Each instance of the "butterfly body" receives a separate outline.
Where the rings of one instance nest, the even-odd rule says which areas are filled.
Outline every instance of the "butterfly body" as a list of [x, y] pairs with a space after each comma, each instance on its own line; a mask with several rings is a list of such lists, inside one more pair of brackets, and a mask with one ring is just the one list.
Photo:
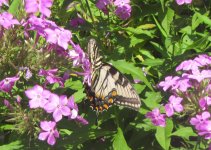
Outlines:
[[91, 86], [85, 85], [85, 91], [90, 102], [91, 107], [95, 110], [100, 112], [107, 109], [114, 104], [125, 106], [132, 109], [137, 110], [139, 110], [141, 103], [140, 104], [140, 99], [138, 95], [133, 87], [129, 81], [123, 74], [110, 64], [102, 62], [102, 58], [99, 54], [98, 49], [96, 45], [96, 41], [93, 39], [91, 39], [88, 44], [88, 53], [91, 64]]

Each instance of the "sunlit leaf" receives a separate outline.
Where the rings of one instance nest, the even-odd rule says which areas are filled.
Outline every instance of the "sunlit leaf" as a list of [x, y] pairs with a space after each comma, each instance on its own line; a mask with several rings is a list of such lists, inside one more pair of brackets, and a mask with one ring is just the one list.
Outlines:
[[118, 128], [117, 130], [117, 134], [114, 136], [113, 147], [114, 150], [130, 150], [130, 146], [129, 148], [128, 146], [125, 139], [122, 131], [121, 128]]
[[163, 149], [168, 150], [170, 146], [171, 138], [170, 136], [173, 129], [173, 124], [172, 120], [168, 119], [167, 119], [166, 123], [166, 127], [159, 127], [158, 125], [157, 130], [155, 135], [156, 139]]

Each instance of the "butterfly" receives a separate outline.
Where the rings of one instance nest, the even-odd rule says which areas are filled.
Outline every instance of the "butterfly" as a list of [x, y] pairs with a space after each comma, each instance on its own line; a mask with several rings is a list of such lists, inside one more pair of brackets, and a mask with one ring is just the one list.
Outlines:
[[103, 110], [107, 110], [108, 108], [114, 104], [127, 107], [133, 109], [137, 111], [139, 110], [141, 104], [139, 96], [136, 92], [132, 85], [129, 81], [123, 74], [110, 64], [102, 62], [102, 56], [100, 56], [99, 52], [99, 48], [97, 47], [97, 43], [95, 39], [90, 39], [87, 46], [88, 52], [89, 60], [91, 64], [91, 87], [87, 84], [85, 84], [85, 90], [87, 97], [90, 102], [90, 107], [91, 105], [92, 109], [98, 112], [102, 112]]

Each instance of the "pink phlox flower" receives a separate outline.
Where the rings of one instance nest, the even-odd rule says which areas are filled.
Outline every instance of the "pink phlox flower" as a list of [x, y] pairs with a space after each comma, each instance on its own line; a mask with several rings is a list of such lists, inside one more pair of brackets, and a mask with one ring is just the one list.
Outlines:
[[125, 4], [125, 5], [117, 7], [115, 11], [115, 13], [119, 18], [123, 20], [127, 20], [131, 15], [131, 6], [129, 4]]
[[58, 69], [51, 69], [47, 70], [41, 69], [40, 70], [38, 74], [40, 76], [51, 76], [55, 75], [58, 71]]
[[87, 83], [90, 87], [91, 85], [91, 71], [89, 70], [87, 70], [83, 73], [82, 73], [84, 77], [83, 83]]
[[19, 95], [17, 95], [16, 100], [17, 103], [20, 104], [22, 99]]
[[84, 59], [86, 59], [86, 56], [84, 52], [79, 45], [73, 45], [73, 47], [74, 49], [69, 51], [69, 56], [73, 61], [73, 65], [74, 67], [80, 65], [84, 62]]
[[9, 0], [0, 0], [0, 8], [2, 5], [3, 4], [7, 6], [9, 6], [8, 1]]
[[79, 115], [78, 115], [75, 120], [76, 121], [82, 124], [82, 125], [86, 125], [90, 123], [89, 122], [81, 116]]
[[32, 77], [32, 73], [28, 67], [19, 67], [19, 74], [18, 72], [19, 75], [24, 74], [25, 74], [24, 78], [27, 80], [31, 78]]
[[82, 69], [83, 67], [84, 73], [84, 78], [83, 83], [88, 83], [89, 86], [91, 86], [91, 68], [90, 70], [91, 63], [90, 65], [89, 59], [84, 59]]
[[55, 50], [56, 54], [59, 54], [57, 55], [65, 58], [67, 58], [70, 56], [68, 54], [69, 50], [67, 49], [65, 50], [64, 48], [54, 44], [53, 44], [49, 45], [49, 46], [48, 50], [52, 50], [50, 49]]
[[176, 0], [176, 3], [179, 5], [188, 4], [192, 3], [192, 0]]
[[206, 122], [205, 122], [198, 132], [199, 135], [204, 137], [204, 138], [208, 140], [211, 139], [211, 120], [210, 120]]
[[68, 44], [72, 37], [72, 33], [68, 30], [66, 30], [62, 28], [58, 28], [60, 27], [54, 29], [48, 28], [44, 30], [46, 34], [46, 38], [47, 42], [51, 43], [52, 44], [56, 44], [60, 46], [66, 50], [68, 48]]
[[51, 11], [49, 9], [52, 5], [53, 4], [53, 0], [25, 0], [25, 9], [27, 13], [32, 13], [41, 12], [44, 16], [49, 17], [50, 17]]
[[174, 87], [178, 80], [179, 79], [181, 79], [177, 76], [173, 77], [174, 76], [167, 76], [165, 79], [165, 81], [161, 81], [158, 86], [161, 87], [163, 87], [163, 90], [166, 91], [171, 87]]
[[17, 76], [13, 76], [15, 77], [9, 77], [4, 79], [0, 81], [0, 90], [4, 91], [5, 92], [10, 92], [12, 89], [15, 83], [15, 82], [19, 80], [19, 77]]
[[68, 102], [67, 106], [71, 109], [71, 114], [67, 117], [70, 119], [75, 119], [78, 115], [78, 107], [76, 103], [74, 102], [74, 98], [75, 97], [71, 96], [68, 101]]
[[70, 70], [68, 70], [64, 73], [63, 78], [64, 81], [69, 79], [70, 77]]
[[199, 100], [199, 106], [203, 109], [201, 110], [206, 110], [208, 107], [209, 106], [211, 105], [211, 97], [207, 96], [204, 97]]
[[209, 94], [211, 94], [211, 83], [209, 83], [207, 87], [206, 86], [205, 91]]
[[56, 76], [56, 74], [58, 70], [59, 69], [52, 69], [48, 70], [40, 69], [39, 73], [37, 74], [40, 76], [45, 76], [46, 78], [46, 83], [44, 84], [49, 84], [47, 83], [51, 84], [58, 83], [61, 84], [59, 85], [63, 87], [64, 86], [63, 79], [63, 78]]
[[4, 104], [8, 109], [13, 110], [13, 108], [9, 101], [5, 99], [4, 100], [3, 102]]
[[211, 78], [211, 70], [203, 70], [200, 72], [199, 70], [195, 70], [191, 72], [193, 73], [187, 76], [188, 78], [198, 80], [196, 81], [200, 82], [205, 79], [207, 78]]
[[115, 6], [120, 7], [124, 6], [125, 5], [130, 3], [130, 0], [115, 0], [114, 3]]
[[53, 113], [53, 117], [56, 122], [60, 121], [62, 118], [62, 116], [69, 116], [71, 113], [70, 108], [66, 105], [68, 104], [68, 100], [66, 96], [65, 95], [59, 96], [55, 94], [52, 93], [49, 98], [49, 99], [48, 103], [44, 106], [44, 109], [49, 113]]
[[75, 45], [72, 41], [71, 44], [73, 48], [73, 50], [69, 51], [69, 56], [73, 61], [73, 66], [77, 66], [81, 65], [84, 71], [83, 73], [78, 73], [76, 74], [83, 75], [84, 77], [84, 83], [89, 83], [87, 84], [91, 85], [91, 72], [90, 65], [91, 67], [89, 60], [84, 52], [81, 48], [80, 45]]
[[50, 91], [43, 89], [44, 88], [38, 85], [36, 85], [30, 89], [26, 90], [25, 92], [26, 96], [30, 99], [29, 104], [30, 108], [39, 108], [37, 107], [43, 108], [46, 103], [48, 102], [48, 98], [50, 97], [51, 93]]
[[71, 113], [68, 117], [68, 119], [73, 120], [73, 119], [78, 122], [84, 125], [87, 125], [88, 123], [88, 121], [78, 114], [78, 107], [76, 103], [74, 102], [74, 98], [75, 97], [71, 96], [68, 101], [68, 102], [67, 106], [71, 109]]
[[181, 97], [177, 97], [173, 95], [171, 97], [170, 95], [169, 101], [170, 102], [166, 104], [165, 107], [166, 114], [169, 118], [170, 117], [174, 114], [174, 111], [178, 112], [182, 112], [183, 110], [183, 105], [182, 107], [181, 103], [183, 99]]
[[175, 81], [175, 84], [172, 88], [172, 90], [174, 90], [178, 89], [179, 91], [186, 92], [188, 88], [192, 87], [192, 84], [191, 84], [189, 79], [185, 77], [182, 77], [178, 79], [176, 83]]
[[197, 62], [200, 64], [200, 67], [206, 66], [211, 64], [211, 57], [207, 56], [209, 55], [203, 54], [201, 55], [200, 55], [193, 60]]
[[13, 15], [7, 12], [4, 12], [0, 14], [0, 25], [4, 27], [6, 29], [8, 29], [14, 26], [15, 25], [19, 25], [20, 24], [18, 20], [17, 19], [13, 19]]
[[166, 125], [165, 119], [165, 115], [164, 114], [160, 114], [160, 112], [158, 108], [153, 109], [150, 113], [149, 111], [146, 115], [147, 118], [151, 119], [152, 123], [156, 126], [158, 126], [165, 127]]
[[27, 80], [31, 78], [32, 77], [32, 73], [28, 67], [25, 74], [25, 77]]
[[54, 145], [56, 142], [56, 138], [59, 138], [59, 133], [57, 129], [56, 128], [56, 122], [52, 121], [41, 121], [40, 124], [40, 126], [42, 130], [39, 135], [38, 139], [43, 141], [47, 139], [47, 143], [50, 145]]
[[80, 25], [84, 24], [85, 22], [86, 21], [82, 18], [81, 18], [77, 17], [79, 18], [74, 18], [70, 21], [70, 25], [75, 28], [76, 28]]
[[193, 60], [186, 60], [182, 62], [176, 69], [176, 71], [185, 70], [183, 71], [197, 70], [198, 70], [198, 68], [200, 65], [201, 64]]
[[207, 123], [208, 119], [210, 119], [210, 113], [206, 111], [205, 111], [200, 115], [196, 115], [196, 117], [192, 117], [190, 121], [190, 124], [194, 126], [196, 126], [194, 127], [198, 130], [202, 130], [204, 125]]
[[108, 9], [107, 6], [111, 4], [111, 0], [98, 0], [97, 4], [96, 2], [96, 7], [101, 10], [106, 14], [108, 13]]
[[24, 26], [26, 31], [30, 30], [37, 31], [39, 35], [42, 35], [40, 36], [45, 37], [46, 35], [45, 31], [43, 31], [47, 28], [52, 28], [50, 29], [58, 28], [58, 27], [55, 23], [55, 22], [48, 20], [44, 18], [39, 18], [35, 16], [30, 16], [30, 17], [27, 21], [27, 22], [22, 25]]

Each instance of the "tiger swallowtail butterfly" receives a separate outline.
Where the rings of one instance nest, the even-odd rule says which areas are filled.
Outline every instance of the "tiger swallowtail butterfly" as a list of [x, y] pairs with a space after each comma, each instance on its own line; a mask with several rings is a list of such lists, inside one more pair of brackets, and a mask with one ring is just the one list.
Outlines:
[[85, 90], [87, 97], [89, 100], [94, 111], [101, 112], [104, 110], [108, 110], [107, 109], [114, 104], [127, 107], [133, 109], [137, 111], [139, 110], [141, 104], [140, 99], [138, 95], [132, 85], [129, 81], [123, 74], [110, 64], [102, 62], [102, 58], [99, 54], [99, 50], [96, 43], [96, 40], [92, 39], [90, 39], [87, 46], [89, 59], [91, 63], [91, 86], [88, 86], [88, 84], [85, 84]]

